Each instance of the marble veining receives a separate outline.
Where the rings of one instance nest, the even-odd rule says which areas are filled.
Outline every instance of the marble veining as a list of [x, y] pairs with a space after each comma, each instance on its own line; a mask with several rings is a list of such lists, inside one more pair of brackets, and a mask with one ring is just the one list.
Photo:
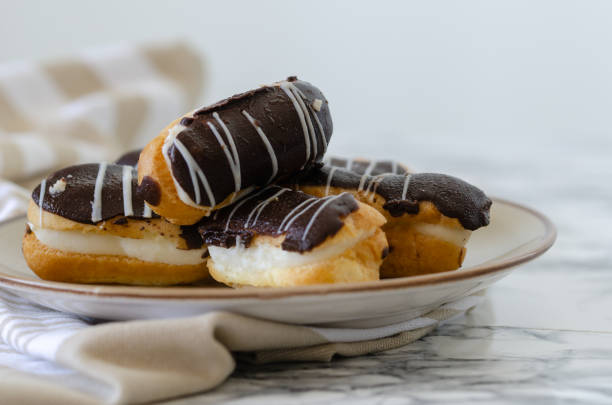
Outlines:
[[234, 376], [224, 385], [192, 402], [185, 400], [169, 402], [173, 404], [212, 404], [221, 401], [231, 404], [307, 403], [312, 404], [341, 403], [387, 404], [434, 403], [442, 401], [457, 403], [555, 403], [576, 401], [607, 404], [612, 397], [612, 387], [603, 377], [612, 375], [612, 333], [593, 333], [505, 327], [473, 327], [457, 324], [447, 324], [423, 339], [409, 346], [379, 354], [350, 359], [340, 359], [327, 364], [280, 364], [260, 365], [240, 364]]

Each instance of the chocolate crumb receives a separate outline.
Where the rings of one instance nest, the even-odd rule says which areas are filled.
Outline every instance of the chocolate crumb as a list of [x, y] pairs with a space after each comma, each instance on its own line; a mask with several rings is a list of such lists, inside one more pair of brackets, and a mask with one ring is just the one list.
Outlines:
[[289, 76], [287, 79], [288, 82], [293, 82], [298, 80], [297, 76]]
[[114, 221], [113, 220], [113, 224], [120, 225], [125, 225], [129, 222], [128, 221], [126, 217], [121, 217]]
[[26, 223], [26, 228], [25, 230], [26, 234], [31, 234], [32, 232], [32, 231], [29, 225], [27, 224]]

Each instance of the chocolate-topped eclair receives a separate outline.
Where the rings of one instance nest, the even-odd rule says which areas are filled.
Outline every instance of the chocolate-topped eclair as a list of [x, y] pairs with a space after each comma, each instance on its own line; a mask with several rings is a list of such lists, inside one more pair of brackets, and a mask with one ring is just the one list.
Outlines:
[[351, 159], [347, 158], [333, 156], [324, 158], [324, 164], [332, 167], [341, 168], [362, 175], [376, 175], [389, 173], [396, 174], [404, 174], [409, 172], [409, 169], [404, 165], [392, 160], [373, 160], [362, 158]]
[[180, 226], [169, 223], [152, 212], [138, 192], [136, 171], [133, 167], [114, 164], [101, 163], [76, 165], [59, 170], [43, 180], [33, 191], [28, 212], [28, 226], [23, 241], [23, 250], [25, 259], [34, 272], [44, 279], [50, 280], [83, 283], [111, 283], [153, 285], [188, 283], [207, 277], [206, 261], [207, 251], [195, 227]]
[[387, 222], [383, 227], [389, 241], [390, 253], [381, 268], [381, 277], [396, 277], [452, 270], [460, 267], [465, 255], [465, 245], [471, 232], [488, 224], [491, 201], [481, 190], [455, 177], [432, 173], [412, 173], [400, 174], [386, 173], [371, 175], [364, 171], [360, 174], [340, 167], [322, 166], [313, 169], [293, 180], [293, 187], [319, 197], [348, 192], [352, 194], [359, 200], [375, 208], [386, 217]]
[[223, 207], [255, 189], [277, 181], [285, 180], [321, 160], [331, 137], [333, 127], [327, 101], [319, 89], [306, 82], [292, 78], [240, 94], [192, 112], [174, 121], [143, 149], [138, 164], [139, 181], [145, 199], [154, 211], [176, 224], [192, 224], [212, 211]]
[[199, 224], [199, 230], [209, 250], [210, 256], [208, 267], [213, 278], [228, 285], [281, 286], [376, 280], [379, 276], [379, 267], [387, 248], [386, 240], [380, 228], [385, 220], [378, 212], [367, 205], [357, 202], [353, 196], [347, 193], [321, 198], [278, 186], [268, 186], [201, 220]]

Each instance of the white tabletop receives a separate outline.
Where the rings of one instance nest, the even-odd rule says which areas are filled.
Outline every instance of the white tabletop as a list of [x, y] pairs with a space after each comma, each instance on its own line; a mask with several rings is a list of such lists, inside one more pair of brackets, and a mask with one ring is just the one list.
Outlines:
[[547, 254], [519, 269], [488, 290], [487, 300], [466, 317], [444, 326], [422, 340], [400, 349], [353, 359], [337, 359], [328, 364], [285, 364], [259, 365], [239, 364], [236, 373], [224, 384], [208, 394], [168, 402], [175, 405], [221, 403], [381, 404], [432, 403], [447, 401], [455, 403], [560, 403], [576, 401], [582, 403], [612, 403], [612, 293], [612, 252], [610, 247], [612, 223], [612, 157], [612, 137], [595, 135], [563, 139], [555, 136], [527, 135], [478, 137], [443, 135], [426, 139], [415, 135], [376, 138], [360, 136], [358, 140], [337, 130], [331, 152], [352, 155], [386, 156], [401, 159], [419, 170], [446, 172], [470, 180], [492, 195], [515, 200], [540, 210], [554, 220], [559, 232], [557, 243]]

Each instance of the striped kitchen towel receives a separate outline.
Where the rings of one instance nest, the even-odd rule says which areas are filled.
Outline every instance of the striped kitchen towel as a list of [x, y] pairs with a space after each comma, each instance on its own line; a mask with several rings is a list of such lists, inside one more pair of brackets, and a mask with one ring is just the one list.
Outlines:
[[[194, 106], [201, 95], [203, 83], [203, 65], [201, 57], [187, 45], [180, 42], [137, 46], [121, 45], [90, 50], [60, 60], [40, 63], [18, 62], [0, 64], [0, 186], [9, 181], [19, 183], [29, 188], [44, 173], [71, 164], [100, 161], [113, 158], [130, 148], [142, 146], [177, 116]], [[0, 213], [13, 208], [6, 206], [0, 198]]]
[[482, 300], [482, 295], [476, 294], [442, 306], [418, 318], [394, 324], [369, 328], [365, 325], [358, 329], [313, 327], [265, 321], [225, 312], [216, 312], [188, 318], [104, 323], [96, 325], [90, 320], [38, 306], [0, 289], [0, 391], [6, 403], [113, 404], [144, 403], [209, 390], [223, 382], [232, 372], [235, 365], [232, 353], [248, 361], [260, 363], [295, 361], [329, 361], [335, 355], [354, 356], [397, 348], [421, 338], [443, 322], [463, 314]]

